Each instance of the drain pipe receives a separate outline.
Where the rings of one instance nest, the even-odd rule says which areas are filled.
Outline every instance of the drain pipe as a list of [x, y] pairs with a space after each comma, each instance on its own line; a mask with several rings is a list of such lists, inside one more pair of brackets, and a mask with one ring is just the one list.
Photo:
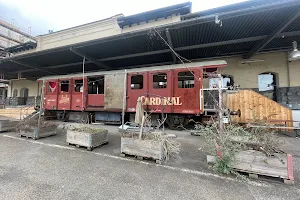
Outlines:
[[287, 51], [286, 55], [287, 67], [287, 75], [288, 83], [286, 93], [287, 100], [287, 104], [290, 104], [290, 102], [288, 98], [288, 94], [290, 90], [290, 65], [289, 67], [290, 63], [289, 58], [289, 54]]
[[86, 58], [84, 55], [83, 62], [83, 68], [82, 66], [83, 70], [82, 76], [83, 80], [82, 93], [82, 106], [81, 110], [84, 111], [84, 96], [85, 86], [84, 88], [85, 84], [85, 80], [84, 82], [85, 78], [84, 76], [85, 68], [85, 62]]

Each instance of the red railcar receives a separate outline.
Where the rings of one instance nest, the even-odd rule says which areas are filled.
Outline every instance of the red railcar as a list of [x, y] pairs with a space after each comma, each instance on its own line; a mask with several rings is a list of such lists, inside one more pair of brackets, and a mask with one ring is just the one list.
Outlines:
[[[144, 109], [152, 113], [152, 117], [154, 121], [161, 116], [161, 113], [168, 114], [167, 122], [171, 127], [175, 127], [180, 124], [185, 124], [188, 119], [194, 116], [200, 116], [203, 112], [203, 108], [204, 100], [200, 90], [203, 86], [203, 72], [208, 71], [212, 72], [227, 65], [226, 61], [209, 61], [193, 63], [159, 66], [144, 68], [138, 68], [126, 70], [101, 71], [90, 73], [69, 75], [50, 77], [45, 77], [39, 80], [45, 80], [44, 99], [43, 106], [46, 111], [55, 113], [59, 119], [70, 120], [78, 120], [88, 116], [93, 120], [114, 123], [121, 123], [121, 114], [124, 107], [127, 118], [134, 116], [138, 97], [142, 98]], [[127, 99], [124, 101], [124, 93]]]

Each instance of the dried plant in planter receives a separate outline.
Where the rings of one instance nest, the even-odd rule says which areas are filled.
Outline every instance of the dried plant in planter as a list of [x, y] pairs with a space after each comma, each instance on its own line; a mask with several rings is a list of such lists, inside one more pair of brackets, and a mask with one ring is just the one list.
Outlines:
[[108, 144], [108, 131], [102, 128], [98, 128], [90, 127], [89, 124], [82, 124], [81, 126], [72, 128], [67, 130], [66, 141], [68, 145], [72, 144], [77, 146], [78, 147], [82, 146], [87, 148], [87, 150], [91, 150], [95, 148], [104, 144]]
[[40, 124], [38, 124], [38, 119], [34, 118], [30, 119], [27, 119], [22, 121], [18, 124], [17, 129], [20, 133], [20, 136], [29, 138], [36, 139], [52, 136], [57, 134], [57, 125], [54, 123], [49, 121], [45, 121], [42, 119], [40, 120]]
[[146, 114], [146, 124], [144, 124], [143, 129], [138, 132], [136, 131], [126, 132], [122, 132], [121, 143], [121, 153], [131, 155], [142, 157], [148, 157], [154, 159], [160, 163], [165, 160], [169, 160], [170, 155], [178, 155], [180, 151], [180, 143], [176, 141], [176, 140], [165, 135], [164, 130], [161, 126], [162, 126], [166, 119], [166, 116], [163, 120], [159, 120], [158, 126], [154, 129], [149, 128], [149, 115]]
[[177, 155], [181, 152], [180, 151], [181, 144], [177, 141], [163, 134], [165, 133], [162, 132], [157, 130], [149, 134], [145, 135], [144, 140], [148, 140], [151, 144], [151, 141], [155, 141], [161, 143], [163, 147], [164, 151], [164, 156], [166, 160], [169, 160], [170, 155]]
[[[280, 146], [280, 142], [277, 136], [270, 129], [266, 128], [257, 128], [251, 129], [236, 125], [231, 124], [224, 126], [224, 131], [221, 133], [219, 132], [218, 123], [214, 123], [211, 125], [205, 126], [198, 124], [195, 125], [195, 130], [204, 137], [207, 142], [209, 148], [200, 150], [207, 151], [212, 155], [216, 157], [216, 161], [214, 165], [213, 164], [213, 169], [221, 173], [227, 174], [232, 173], [237, 174], [233, 170], [233, 164], [237, 161], [235, 157], [236, 153], [247, 150], [254, 150], [264, 152], [268, 156], [274, 156], [275, 153], [282, 152], [277, 148]], [[217, 149], [220, 148], [222, 156], [219, 155]]]
[[[38, 119], [26, 119], [28, 120], [23, 120], [19, 122], [17, 126], [17, 130], [27, 131], [31, 131], [33, 127], [34, 128], [37, 128], [38, 126]], [[46, 121], [42, 118], [41, 117], [40, 124], [40, 128], [45, 128], [47, 127], [56, 126], [56, 124], [50, 121]]]
[[76, 127], [70, 130], [77, 132], [83, 132], [92, 134], [96, 134], [100, 132], [102, 132], [105, 130], [101, 128], [94, 128], [87, 126], [83, 125], [85, 126], [77, 127]]

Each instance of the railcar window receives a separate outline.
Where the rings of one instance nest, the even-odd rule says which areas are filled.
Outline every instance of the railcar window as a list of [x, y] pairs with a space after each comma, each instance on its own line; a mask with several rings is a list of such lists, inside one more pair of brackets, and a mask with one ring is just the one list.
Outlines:
[[167, 74], [165, 73], [160, 73], [158, 74], [154, 74], [153, 77], [153, 88], [157, 88], [155, 89], [162, 88], [166, 88], [167, 86]]
[[69, 81], [61, 81], [61, 86], [60, 84], [61, 88], [61, 92], [68, 92], [69, 88]]
[[55, 91], [56, 87], [56, 82], [51, 82], [51, 80], [48, 84], [48, 92], [52, 93], [53, 92]]
[[194, 88], [194, 72], [186, 71], [184, 72], [179, 72], [178, 75], [178, 88]]
[[143, 75], [134, 75], [132, 76], [131, 77], [131, 89], [143, 89]]
[[97, 77], [89, 78], [88, 81], [88, 94], [104, 94], [104, 76], [99, 76], [101, 77]]
[[83, 80], [75, 80], [75, 86], [74, 91], [77, 92], [83, 92]]

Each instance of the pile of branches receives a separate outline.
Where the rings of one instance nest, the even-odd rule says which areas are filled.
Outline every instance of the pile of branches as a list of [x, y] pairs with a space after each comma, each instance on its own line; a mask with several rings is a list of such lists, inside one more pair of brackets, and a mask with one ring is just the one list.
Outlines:
[[[216, 162], [213, 167], [216, 171], [227, 174], [229, 173], [233, 173], [232, 165], [236, 162], [235, 156], [239, 151], [253, 150], [260, 151], [266, 154], [266, 156], [276, 156], [276, 153], [283, 153], [279, 148], [281, 143], [278, 137], [275, 132], [270, 129], [266, 127], [250, 128], [246, 128], [236, 124], [231, 124], [224, 126], [222, 133], [220, 133], [219, 124], [215, 122], [213, 124], [205, 126], [198, 124], [195, 125], [195, 131], [204, 137], [208, 145], [206, 149], [200, 149], [208, 152], [212, 155], [216, 157]], [[218, 148], [221, 150], [222, 155], [221, 159], [217, 150]]]

